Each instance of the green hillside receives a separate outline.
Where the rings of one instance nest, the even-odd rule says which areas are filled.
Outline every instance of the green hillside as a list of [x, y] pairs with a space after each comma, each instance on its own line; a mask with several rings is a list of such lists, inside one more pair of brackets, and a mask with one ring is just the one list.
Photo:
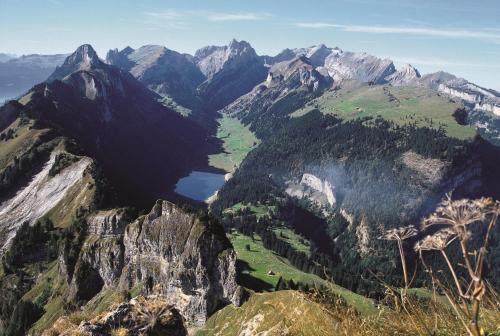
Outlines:
[[226, 114], [224, 114], [219, 120], [219, 126], [217, 132], [217, 138], [223, 141], [223, 152], [215, 154], [209, 155], [209, 164], [214, 167], [220, 168], [228, 172], [232, 172], [243, 160], [251, 149], [258, 145], [259, 141], [252, 132], [237, 119]]
[[[280, 276], [287, 280], [291, 279], [296, 282], [300, 282], [320, 286], [325, 286], [344, 298], [348, 304], [354, 307], [360, 312], [364, 314], [370, 314], [376, 312], [371, 300], [332, 283], [326, 281], [315, 275], [303, 272], [291, 265], [288, 260], [265, 248], [262, 244], [261, 238], [257, 235], [252, 238], [233, 231], [228, 236], [237, 254], [238, 260], [243, 263], [244, 267], [241, 271], [240, 278], [241, 285], [253, 289], [265, 291], [272, 291], [275, 287]], [[272, 276], [268, 273], [272, 271]]]
[[307, 103], [305, 107], [294, 112], [293, 117], [301, 116], [315, 109], [319, 109], [323, 114], [334, 114], [343, 119], [348, 120], [378, 115], [399, 125], [414, 124], [418, 126], [438, 129], [441, 125], [449, 136], [461, 139], [467, 139], [475, 136], [475, 129], [471, 126], [465, 126], [458, 124], [453, 115], [456, 110], [462, 106], [437, 93], [426, 88], [414, 87], [399, 87], [376, 85], [378, 86], [363, 86], [354, 90], [342, 89], [335, 91], [327, 91], [321, 96]]

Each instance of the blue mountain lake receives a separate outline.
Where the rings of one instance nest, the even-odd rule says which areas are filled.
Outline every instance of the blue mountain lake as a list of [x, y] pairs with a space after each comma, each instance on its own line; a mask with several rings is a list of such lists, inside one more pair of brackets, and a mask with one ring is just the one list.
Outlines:
[[192, 171], [189, 175], [180, 179], [177, 183], [175, 188], [175, 192], [183, 196], [190, 198], [194, 200], [203, 201], [207, 199], [223, 186], [224, 182], [224, 174], [211, 173], [207, 172], [197, 171]]

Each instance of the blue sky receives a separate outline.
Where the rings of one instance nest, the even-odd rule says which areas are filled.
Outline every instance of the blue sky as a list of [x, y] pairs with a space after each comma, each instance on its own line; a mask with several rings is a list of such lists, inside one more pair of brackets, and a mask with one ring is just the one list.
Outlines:
[[302, 47], [321, 43], [352, 51], [363, 51], [382, 57], [390, 57], [398, 65], [409, 62], [423, 73], [445, 70], [484, 86], [500, 90], [500, 1], [494, 0], [334, 0], [326, 1], [314, 0], [286, 1], [282, 0], [250, 1], [224, 0], [184, 1], [156, 0], [136, 1], [128, 0], [0, 0], [0, 52], [20, 54], [35, 53], [69, 53], [82, 43], [92, 43], [102, 58], [109, 48], [138, 47], [145, 44], [161, 44], [178, 51], [192, 53], [200, 47], [211, 44], [224, 45], [234, 38], [248, 40], [259, 54], [275, 54], [286, 47]]

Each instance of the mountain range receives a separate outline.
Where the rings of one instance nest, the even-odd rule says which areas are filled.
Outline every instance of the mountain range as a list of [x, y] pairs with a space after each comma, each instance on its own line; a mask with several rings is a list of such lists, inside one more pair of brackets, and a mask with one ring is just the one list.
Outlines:
[[[387, 240], [378, 239], [385, 230], [399, 230], [406, 223], [419, 223], [452, 194], [453, 199], [486, 196], [500, 198], [498, 167], [500, 163], [500, 94], [444, 72], [423, 75], [409, 63], [397, 69], [391, 60], [322, 45], [284, 50], [276, 56], [259, 56], [248, 42], [233, 40], [226, 46], [207, 46], [188, 56], [158, 45], [109, 50], [104, 60], [86, 43], [68, 55], [1, 56], [0, 65], [12, 73], [0, 81], [14, 90], [0, 92], [11, 98], [0, 107], [0, 298], [0, 335], [79, 334], [91, 335], [138, 334], [209, 335], [251, 335], [261, 331], [279, 335], [285, 320], [290, 333], [315, 334], [296, 322], [303, 313], [331, 334], [330, 317], [345, 314], [346, 321], [380, 316], [378, 308], [389, 311], [389, 320], [397, 310], [387, 299], [387, 288], [397, 288], [403, 281], [398, 253]], [[180, 180], [200, 171], [224, 178], [224, 184], [218, 191], [209, 180], [195, 180], [194, 190], [207, 188], [215, 193], [203, 203], [176, 192]], [[500, 288], [498, 231], [493, 232], [483, 271], [492, 287]], [[412, 279], [424, 299], [430, 297], [426, 272], [416, 268]], [[432, 232], [420, 226], [405, 247], [410, 258], [418, 259], [411, 244]], [[22, 83], [9, 85], [24, 72], [31, 73]], [[451, 262], [458, 262], [459, 251], [456, 245]]]

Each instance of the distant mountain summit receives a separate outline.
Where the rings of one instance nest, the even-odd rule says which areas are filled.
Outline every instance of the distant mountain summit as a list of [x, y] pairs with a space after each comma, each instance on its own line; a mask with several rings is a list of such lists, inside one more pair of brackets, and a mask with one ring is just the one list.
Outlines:
[[77, 50], [65, 59], [64, 63], [60, 66], [58, 66], [52, 75], [48, 79], [49, 81], [57, 79], [61, 79], [70, 74], [77, 71], [82, 70], [90, 70], [97, 67], [101, 67], [105, 64], [100, 61], [94, 49], [88, 43], [77, 48]]
[[264, 59], [258, 56], [255, 51], [248, 42], [233, 40], [226, 46], [211, 46], [205, 47], [197, 51], [194, 56], [194, 60], [200, 70], [207, 78], [205, 82], [200, 85], [199, 92], [204, 101], [213, 109], [217, 110], [227, 105], [242, 95], [248, 92], [256, 85], [264, 80], [267, 75], [267, 69], [264, 64]]

